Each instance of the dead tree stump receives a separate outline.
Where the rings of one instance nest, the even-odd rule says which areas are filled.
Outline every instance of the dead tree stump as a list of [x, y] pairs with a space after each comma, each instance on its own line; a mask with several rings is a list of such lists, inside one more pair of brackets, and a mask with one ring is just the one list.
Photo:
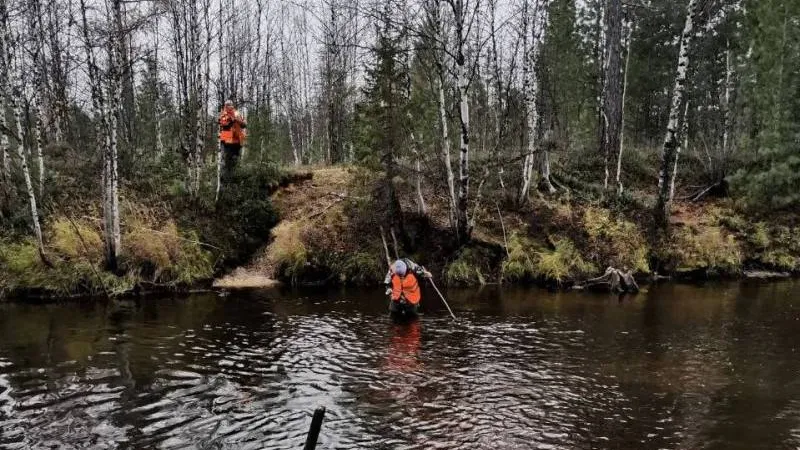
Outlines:
[[613, 293], [619, 294], [630, 293], [638, 293], [639, 287], [630, 270], [626, 272], [612, 267], [608, 267], [602, 276], [588, 280], [581, 284], [576, 285], [573, 289], [600, 289], [607, 290]]

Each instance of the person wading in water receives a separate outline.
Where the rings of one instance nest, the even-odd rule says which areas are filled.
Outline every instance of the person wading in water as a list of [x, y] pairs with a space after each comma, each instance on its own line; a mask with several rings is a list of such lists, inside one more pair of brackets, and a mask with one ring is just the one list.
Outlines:
[[391, 301], [389, 306], [390, 312], [393, 316], [412, 317], [418, 313], [419, 304], [421, 300], [421, 291], [418, 277], [430, 278], [432, 275], [424, 267], [420, 266], [408, 259], [399, 259], [392, 264], [389, 271], [386, 276], [384, 283], [387, 287], [386, 293], [390, 296]]
[[219, 132], [220, 148], [223, 158], [223, 173], [226, 179], [229, 179], [233, 172], [240, 156], [242, 145], [244, 144], [245, 136], [246, 122], [238, 110], [235, 109], [233, 101], [226, 101], [222, 110], [218, 121], [219, 125]]

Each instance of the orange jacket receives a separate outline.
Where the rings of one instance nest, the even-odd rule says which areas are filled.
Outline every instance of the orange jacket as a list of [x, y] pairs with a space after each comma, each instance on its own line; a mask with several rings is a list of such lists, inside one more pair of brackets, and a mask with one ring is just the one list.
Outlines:
[[223, 109], [218, 120], [219, 126], [219, 140], [226, 144], [243, 144], [245, 139], [245, 133], [246, 123], [239, 113], [239, 112], [234, 109]]
[[410, 304], [415, 305], [419, 304], [421, 297], [421, 292], [417, 278], [412, 272], [408, 272], [405, 277], [401, 277], [395, 274], [392, 275], [391, 284], [392, 282], [392, 290], [391, 299], [394, 301], [400, 301], [401, 297], [406, 299]]

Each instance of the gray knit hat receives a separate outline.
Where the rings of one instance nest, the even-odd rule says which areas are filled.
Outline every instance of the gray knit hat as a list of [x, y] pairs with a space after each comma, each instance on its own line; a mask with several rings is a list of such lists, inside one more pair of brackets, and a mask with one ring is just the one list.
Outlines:
[[405, 262], [401, 260], [397, 260], [394, 264], [394, 272], [401, 277], [406, 275], [407, 270], [407, 266]]

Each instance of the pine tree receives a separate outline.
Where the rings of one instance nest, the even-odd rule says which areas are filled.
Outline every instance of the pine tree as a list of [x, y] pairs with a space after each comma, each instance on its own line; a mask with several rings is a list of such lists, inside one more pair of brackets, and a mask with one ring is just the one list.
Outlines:
[[800, 152], [800, 73], [800, 29], [796, 20], [800, 15], [800, 0], [750, 0], [745, 5], [746, 16], [745, 21], [746, 33], [752, 45], [746, 73], [745, 101], [750, 112], [750, 129], [753, 159], [752, 164], [738, 172], [732, 181], [738, 191], [745, 194], [752, 205], [771, 208], [788, 208], [800, 205]]
[[382, 188], [381, 203], [387, 206], [387, 216], [385, 221], [400, 231], [401, 236], [405, 236], [403, 229], [402, 212], [397, 192], [394, 185], [394, 180], [399, 174], [398, 161], [403, 151], [409, 149], [409, 130], [407, 109], [408, 101], [406, 94], [407, 75], [401, 62], [402, 38], [390, 28], [388, 17], [384, 17], [383, 26], [379, 30], [376, 44], [372, 50], [374, 63], [367, 71], [366, 85], [363, 91], [366, 100], [358, 107], [357, 135], [358, 149], [356, 154], [362, 163], [384, 170], [384, 178]]

